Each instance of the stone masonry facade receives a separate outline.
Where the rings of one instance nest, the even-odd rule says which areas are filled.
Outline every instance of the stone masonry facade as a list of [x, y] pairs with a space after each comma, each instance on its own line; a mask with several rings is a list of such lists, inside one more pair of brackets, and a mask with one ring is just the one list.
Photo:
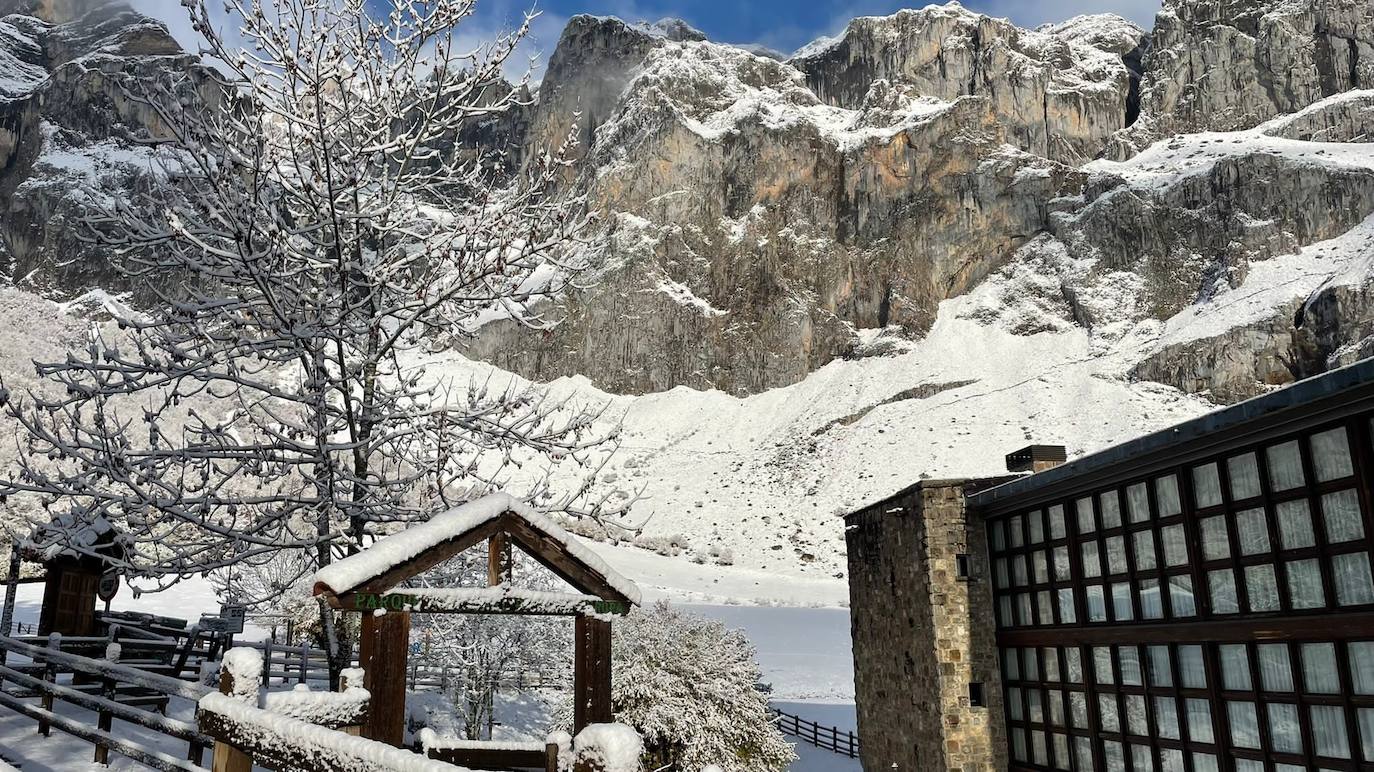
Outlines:
[[[980, 520], [968, 521], [965, 504], [967, 481], [926, 481], [887, 500], [853, 513], [846, 520], [858, 719], [865, 772], [1001, 772], [1007, 765], [990, 582], [984, 529]], [[970, 684], [981, 684], [982, 705], [975, 705]], [[963, 560], [968, 575], [960, 573]]]

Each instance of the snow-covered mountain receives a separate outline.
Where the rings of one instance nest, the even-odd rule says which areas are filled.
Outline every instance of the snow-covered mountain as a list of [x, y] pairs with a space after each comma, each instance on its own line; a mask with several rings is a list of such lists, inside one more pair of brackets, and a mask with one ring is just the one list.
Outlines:
[[[522, 148], [541, 147], [561, 136], [580, 109], [586, 156], [577, 185], [604, 219], [596, 249], [606, 262], [598, 287], [567, 298], [555, 314], [566, 320], [552, 335], [492, 324], [470, 354], [539, 380], [580, 373], [611, 392], [644, 394], [683, 385], [745, 395], [797, 382], [827, 362], [898, 349], [928, 333], [942, 301], [963, 295], [998, 272], [1034, 273], [1045, 314], [1020, 321], [1020, 332], [1073, 325], [1109, 339], [1138, 324], [1161, 324], [1184, 309], [1238, 286], [1254, 263], [1344, 233], [1373, 212], [1368, 170], [1357, 160], [1368, 147], [1374, 68], [1374, 9], [1366, 3], [1326, 0], [1245, 3], [1169, 0], [1150, 35], [1117, 16], [1083, 17], [1029, 31], [951, 4], [854, 20], [840, 37], [811, 44], [785, 62], [702, 40], [652, 33], [610, 18], [574, 18], [553, 57]], [[1204, 340], [1140, 361], [1136, 375], [1233, 400], [1370, 350], [1368, 317], [1346, 303], [1323, 301], [1322, 322], [1275, 310], [1246, 355], [1224, 340]], [[1235, 136], [1175, 140], [1177, 132], [1235, 131]], [[1110, 163], [1142, 158], [1158, 168], [1115, 167]], [[1261, 123], [1301, 111], [1299, 117], [1258, 130]]]
[[[640, 544], [699, 561], [824, 579], [843, 574], [841, 512], [929, 476], [999, 473], [1002, 455], [1030, 441], [1063, 443], [1079, 454], [1374, 352], [1374, 5], [1361, 0], [1166, 0], [1150, 33], [1114, 16], [1081, 17], [1031, 31], [950, 4], [854, 20], [840, 37], [811, 44], [791, 57], [711, 42], [683, 23], [636, 24], [584, 15], [569, 22], [531, 108], [486, 123], [458, 140], [507, 151], [510, 169], [578, 124], [584, 146], [568, 187], [584, 194], [598, 218], [587, 243], [600, 265], [595, 285], [559, 300], [557, 329], [534, 334], [496, 319], [460, 350], [436, 355], [453, 374], [505, 371], [610, 404], [624, 424], [624, 448], [602, 481], [628, 496], [644, 491], [635, 513], [652, 516]], [[79, 16], [62, 2], [0, 0], [0, 42], [0, 273], [0, 317], [23, 328], [0, 349], [0, 371], [22, 385], [29, 357], [58, 350], [90, 299], [104, 301], [123, 285], [74, 234], [78, 182], [112, 195], [148, 180], [136, 140], [162, 131], [158, 119], [121, 98], [120, 77], [184, 77], [189, 92], [206, 98], [196, 66], [155, 23], [113, 7]]]

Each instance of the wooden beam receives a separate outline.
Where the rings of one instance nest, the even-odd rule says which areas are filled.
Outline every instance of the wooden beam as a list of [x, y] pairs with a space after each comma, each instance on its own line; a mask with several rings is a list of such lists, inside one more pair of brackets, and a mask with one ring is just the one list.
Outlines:
[[488, 540], [488, 586], [497, 586], [511, 581], [513, 573], [512, 549], [509, 535], [503, 531], [495, 534]]
[[352, 593], [341, 599], [332, 599], [334, 607], [341, 610], [368, 613], [378, 610], [393, 612], [403, 611], [432, 614], [510, 614], [540, 616], [623, 615], [630, 613], [630, 604], [620, 601], [610, 601], [593, 598], [582, 601], [579, 596], [570, 596], [569, 600], [561, 602], [544, 602], [517, 597], [508, 597], [492, 600], [456, 601], [424, 594], [402, 590], [380, 595], [368, 593]]
[[410, 626], [410, 613], [405, 611], [391, 611], [382, 614], [364, 613], [362, 618], [360, 664], [364, 671], [364, 685], [371, 695], [367, 719], [362, 736], [403, 748], [406, 710], [406, 682]]
[[574, 735], [590, 724], [613, 722], [613, 712], [611, 692], [612, 666], [612, 635], [610, 622], [592, 617], [578, 616], [575, 625], [574, 718]]
[[[535, 769], [544, 769], [550, 752], [547, 747], [541, 750], [509, 750], [494, 748], [432, 748], [427, 750], [427, 757], [474, 770]], [[553, 745], [553, 754], [556, 759], [558, 745]]]
[[565, 546], [543, 533], [531, 527], [517, 516], [507, 513], [500, 520], [505, 529], [526, 552], [551, 571], [580, 591], [606, 599], [630, 603], [629, 599], [617, 590], [597, 572], [567, 552]]

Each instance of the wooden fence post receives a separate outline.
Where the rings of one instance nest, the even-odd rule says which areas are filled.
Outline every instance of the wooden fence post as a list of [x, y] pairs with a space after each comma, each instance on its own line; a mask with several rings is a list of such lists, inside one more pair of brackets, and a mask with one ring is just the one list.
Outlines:
[[309, 652], [308, 641], [302, 641], [299, 659], [299, 663], [298, 684], [307, 684], [307, 675]]
[[[251, 757], [237, 748], [220, 740], [216, 740], [214, 747], [211, 772], [252, 772], [253, 765]], [[226, 667], [221, 666], [219, 690], [222, 694], [231, 695], [235, 693], [235, 678], [233, 673]]]
[[[52, 657], [48, 657], [43, 672], [43, 680], [48, 683], [55, 683], [57, 675], [56, 665]], [[53, 632], [48, 635], [48, 652], [60, 652], [61, 638], [61, 633]], [[51, 711], [53, 707], [53, 698], [51, 690], [44, 692], [40, 700], [42, 708], [46, 711]], [[47, 720], [39, 719], [38, 732], [45, 737], [50, 735], [50, 726]]]
[[[118, 662], [121, 654], [120, 645], [112, 640], [117, 634], [118, 626], [112, 625], [110, 629], [110, 635], [111, 641], [107, 644], [105, 660], [113, 664]], [[115, 694], [116, 683], [113, 677], [106, 673], [101, 676], [101, 696], [108, 700], [112, 700]], [[93, 762], [107, 766], [109, 762], [109, 747], [102, 743], [96, 743]], [[113, 715], [107, 710], [98, 710], [98, 729], [107, 733], [112, 729]]]
[[[8, 637], [12, 635], [14, 611], [16, 602], [18, 582], [21, 569], [21, 558], [18, 540], [12, 543], [3, 609], [0, 613], [0, 635]], [[7, 651], [0, 650], [0, 664], [5, 664]]]
[[368, 720], [362, 736], [398, 747], [404, 747], [405, 703], [410, 624], [410, 611], [388, 611], [380, 615], [369, 612], [362, 612], [360, 663], [364, 671], [365, 686], [371, 694]]
[[610, 621], [579, 615], [575, 621], [574, 684], [574, 731], [579, 732], [589, 724], [613, 722], [613, 710], [611, 698], [612, 684], [612, 634]]
[[[348, 690], [351, 684], [350, 675], [356, 676], [358, 673], [357, 669], [346, 668], [341, 675], [339, 685], [339, 691], [344, 692]], [[350, 735], [360, 736], [362, 733], [363, 726], [367, 724], [368, 718], [366, 714], [362, 718], [361, 723], [357, 725], [342, 727], [340, 730]], [[370, 713], [372, 707], [369, 699], [368, 708], [368, 713]], [[365, 677], [359, 680], [365, 681]], [[357, 686], [363, 686], [360, 682]]]

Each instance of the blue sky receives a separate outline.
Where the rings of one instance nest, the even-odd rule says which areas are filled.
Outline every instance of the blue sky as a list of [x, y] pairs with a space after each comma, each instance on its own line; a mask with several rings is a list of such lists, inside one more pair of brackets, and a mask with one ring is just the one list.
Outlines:
[[[788, 53], [821, 35], [837, 34], [855, 16], [888, 14], [905, 7], [920, 7], [926, 0], [738, 0], [541, 0], [537, 6], [546, 16], [538, 26], [539, 43], [549, 54], [557, 41], [557, 35], [568, 18], [579, 13], [619, 16], [630, 21], [655, 20], [668, 16], [681, 17], [716, 41], [732, 43], [760, 43]], [[1149, 28], [1160, 0], [964, 0], [965, 7], [996, 16], [1006, 16], [1024, 27], [1063, 20], [1081, 13], [1116, 12]], [[485, 24], [517, 19], [519, 12], [529, 6], [516, 0], [479, 0], [479, 15]]]
[[[581, 13], [618, 16], [629, 21], [652, 21], [671, 16], [681, 18], [705, 32], [712, 40], [730, 43], [760, 43], [788, 54], [819, 36], [838, 34], [854, 16], [888, 14], [905, 7], [921, 7], [926, 0], [711, 0], [478, 0], [476, 15], [466, 22], [460, 34], [475, 41], [489, 39], [495, 32], [519, 22], [522, 13], [533, 7], [541, 12], [525, 54], [550, 56], [569, 17]], [[1084, 13], [1115, 12], [1149, 28], [1160, 0], [962, 0], [967, 8], [997, 16], [1007, 17], [1024, 27], [1059, 21]], [[195, 41], [179, 4], [170, 0], [131, 0], [141, 10], [166, 21], [180, 40], [189, 46]], [[209, 0], [212, 10], [221, 4]], [[373, 0], [383, 7], [386, 0]]]

